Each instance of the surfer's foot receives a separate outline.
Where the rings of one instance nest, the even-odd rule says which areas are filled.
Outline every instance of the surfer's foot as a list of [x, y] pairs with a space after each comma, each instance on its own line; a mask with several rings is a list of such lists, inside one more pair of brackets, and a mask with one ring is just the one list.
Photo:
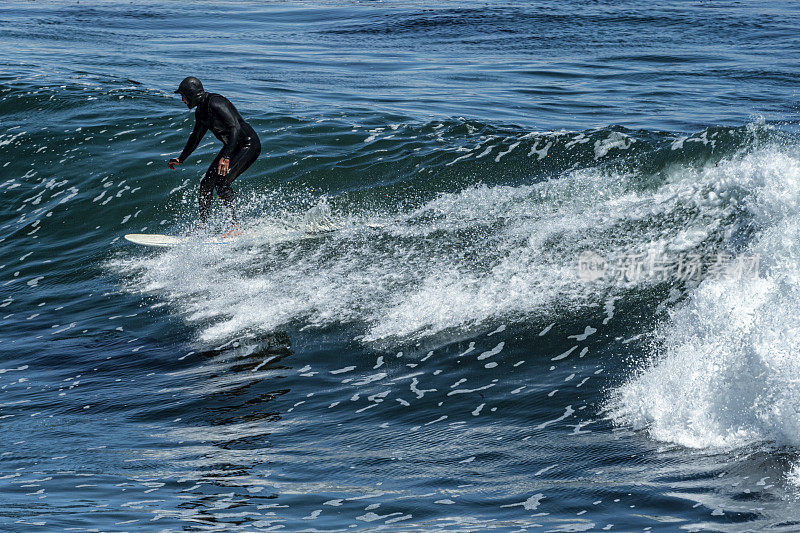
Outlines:
[[237, 236], [241, 236], [242, 232], [240, 227], [238, 223], [234, 223], [227, 231], [222, 234], [222, 238], [227, 238]]

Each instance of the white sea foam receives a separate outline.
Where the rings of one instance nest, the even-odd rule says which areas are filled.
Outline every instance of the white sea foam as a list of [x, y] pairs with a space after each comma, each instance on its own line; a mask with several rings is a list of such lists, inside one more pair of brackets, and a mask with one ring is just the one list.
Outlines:
[[707, 279], [694, 289], [687, 300], [672, 311], [669, 321], [656, 331], [659, 349], [653, 361], [614, 393], [609, 407], [615, 421], [648, 431], [653, 438], [697, 448], [734, 448], [754, 443], [778, 445], [800, 445], [800, 298], [800, 154], [786, 149], [771, 149], [750, 154], [707, 171], [749, 193], [743, 202], [756, 234], [745, 252], [761, 258], [762, 277]]
[[118, 259], [112, 265], [130, 275], [131, 287], [167, 300], [187, 321], [197, 326], [201, 340], [218, 343], [236, 336], [259, 335], [294, 322], [310, 328], [341, 323], [360, 324], [362, 342], [416, 339], [448, 330], [470, 328], [495, 319], [523, 320], [532, 315], [539, 316], [558, 305], [603, 304], [615, 287], [606, 282], [583, 283], [576, 275], [576, 262], [580, 252], [588, 248], [610, 257], [653, 250], [676, 252], [694, 249], [726, 229], [719, 221], [735, 210], [740, 200], [739, 183], [729, 179], [721, 166], [698, 171], [690, 167], [673, 169], [659, 187], [641, 190], [638, 176], [603, 172], [593, 169], [572, 172], [556, 180], [521, 186], [477, 186], [438, 196], [417, 209], [388, 216], [367, 213], [349, 218], [324, 210], [324, 223], [341, 229], [307, 240], [304, 230], [315, 216], [281, 211], [246, 222], [246, 238], [232, 247], [187, 246], [157, 254]]
[[613, 132], [605, 139], [596, 141], [594, 145], [595, 157], [597, 159], [606, 155], [611, 149], [627, 150], [636, 140], [620, 132]]

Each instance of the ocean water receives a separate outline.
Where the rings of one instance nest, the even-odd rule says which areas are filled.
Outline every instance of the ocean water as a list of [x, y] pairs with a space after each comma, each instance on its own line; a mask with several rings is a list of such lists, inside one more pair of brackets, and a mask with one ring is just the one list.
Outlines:
[[[675, 1], [407, 2], [333, 1], [307, 2], [11, 1], [0, 4], [0, 529], [10, 531], [483, 531], [800, 531], [800, 149], [799, 145], [800, 7], [796, 2]], [[189, 161], [170, 172], [165, 161], [182, 150], [194, 117], [171, 91], [189, 74], [231, 99], [262, 138], [263, 155], [235, 184], [245, 236], [230, 244], [211, 246], [196, 237], [173, 249], [145, 249], [122, 239], [127, 232], [181, 233], [195, 223], [198, 180], [221, 145], [209, 135]]]

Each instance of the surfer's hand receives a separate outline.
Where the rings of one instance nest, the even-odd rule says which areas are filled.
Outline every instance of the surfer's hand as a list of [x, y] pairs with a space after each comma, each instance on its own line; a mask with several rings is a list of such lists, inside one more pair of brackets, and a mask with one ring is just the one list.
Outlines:
[[176, 158], [173, 158], [168, 161], [168, 165], [169, 169], [174, 169], [175, 167], [176, 166], [181, 164], [181, 162], [180, 160]]
[[229, 170], [229, 165], [230, 163], [229, 158], [222, 158], [219, 162], [218, 169], [218, 173], [220, 176], [224, 176], [228, 174]]

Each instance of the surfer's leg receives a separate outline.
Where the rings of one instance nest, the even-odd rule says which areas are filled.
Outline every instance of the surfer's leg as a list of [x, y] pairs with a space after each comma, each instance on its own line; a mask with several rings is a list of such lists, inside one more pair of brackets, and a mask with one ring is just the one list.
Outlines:
[[204, 175], [200, 183], [198, 202], [199, 204], [199, 217], [202, 224], [206, 223], [209, 215], [210, 208], [213, 198], [213, 191], [219, 177], [217, 171], [219, 160], [219, 156], [214, 159]]
[[216, 187], [217, 193], [227, 207], [230, 209], [233, 220], [236, 221], [236, 216], [233, 201], [235, 194], [230, 184], [250, 166], [259, 157], [261, 150], [260, 142], [257, 137], [251, 139], [231, 156], [228, 175], [222, 176], [217, 175]]

